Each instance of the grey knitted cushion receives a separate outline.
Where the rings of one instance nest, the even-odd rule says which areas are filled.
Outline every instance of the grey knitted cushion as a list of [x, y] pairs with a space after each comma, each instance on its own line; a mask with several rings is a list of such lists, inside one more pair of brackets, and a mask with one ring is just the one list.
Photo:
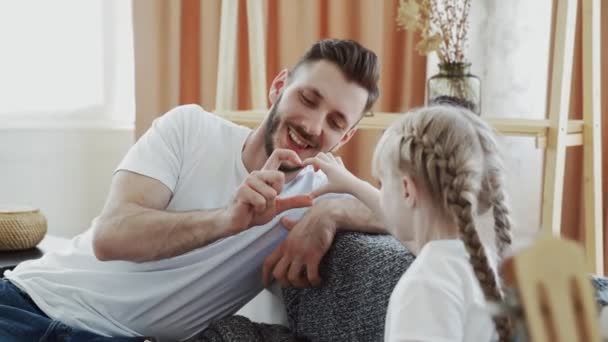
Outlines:
[[356, 233], [338, 233], [332, 247], [320, 265], [320, 274], [324, 283], [320, 288], [305, 289], [285, 288], [283, 292], [289, 323], [293, 333], [297, 336], [312, 341], [383, 341], [384, 323], [389, 299], [393, 289], [400, 278], [415, 258], [404, 246], [391, 236]]
[[592, 283], [594, 291], [594, 296], [598, 306], [598, 310], [601, 310], [603, 307], [608, 306], [608, 278], [592, 275], [591, 280], [592, 278]]
[[213, 322], [207, 329], [186, 341], [187, 342], [300, 342], [289, 330], [287, 327], [281, 325], [273, 324], [256, 323], [243, 316], [236, 315], [222, 318]]

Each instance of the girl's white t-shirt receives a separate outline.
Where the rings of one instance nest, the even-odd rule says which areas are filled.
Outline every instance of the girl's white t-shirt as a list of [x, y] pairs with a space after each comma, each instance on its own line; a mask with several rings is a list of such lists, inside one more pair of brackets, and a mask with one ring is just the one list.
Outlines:
[[456, 239], [452, 240], [438, 240], [427, 242], [414, 262], [401, 278], [393, 291], [389, 303], [385, 326], [385, 342], [426, 341], [441, 342], [468, 341], [484, 342], [497, 340], [494, 323], [485, 306], [486, 301], [479, 283], [469, 262], [469, 256], [462, 241]]

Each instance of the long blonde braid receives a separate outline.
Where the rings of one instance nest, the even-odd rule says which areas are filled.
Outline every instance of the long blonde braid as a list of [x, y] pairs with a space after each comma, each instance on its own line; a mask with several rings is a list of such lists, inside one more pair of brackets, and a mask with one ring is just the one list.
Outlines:
[[[454, 186], [452, 196], [455, 200], [448, 200], [449, 207], [455, 218], [460, 231], [461, 238], [465, 245], [470, 256], [470, 262], [487, 301], [498, 302], [503, 301], [503, 295], [500, 289], [497, 278], [490, 264], [485, 250], [476, 231], [474, 217], [474, 201], [470, 201], [475, 196], [467, 188], [466, 181], [463, 181], [463, 188], [458, 192], [458, 185]], [[508, 341], [511, 333], [508, 320], [501, 318], [494, 318], [495, 324], [500, 337], [501, 341]], [[466, 173], [463, 173], [463, 178], [467, 177]], [[472, 188], [471, 184], [467, 187]]]
[[[439, 209], [448, 217], [452, 217], [459, 229], [460, 235], [470, 257], [470, 262], [486, 299], [495, 302], [502, 301], [503, 297], [497, 277], [481, 242], [475, 226], [475, 213], [487, 211], [491, 205], [494, 213], [497, 248], [500, 256], [511, 242], [510, 231], [511, 226], [502, 177], [502, 167], [491, 131], [487, 125], [465, 109], [443, 106], [432, 106], [408, 113], [393, 130], [392, 134], [402, 134], [399, 151], [399, 161], [400, 169], [422, 183]], [[507, 341], [512, 333], [508, 319], [496, 318], [495, 323], [501, 341]]]
[[494, 227], [496, 239], [496, 244], [499, 257], [504, 257], [506, 251], [510, 246], [512, 242], [512, 236], [511, 231], [512, 223], [510, 213], [510, 209], [508, 205], [507, 197], [504, 184], [503, 184], [502, 177], [492, 182], [491, 195], [491, 200], [495, 224]]
[[482, 150], [484, 154], [484, 169], [486, 170], [482, 183], [481, 202], [492, 207], [494, 219], [495, 241], [499, 257], [503, 257], [506, 251], [510, 246], [512, 242], [512, 232], [511, 234], [512, 223], [507, 195], [505, 189], [504, 172], [504, 167], [500, 155], [500, 150], [494, 137], [494, 133], [492, 129], [476, 115], [465, 115], [464, 117], [475, 127]]

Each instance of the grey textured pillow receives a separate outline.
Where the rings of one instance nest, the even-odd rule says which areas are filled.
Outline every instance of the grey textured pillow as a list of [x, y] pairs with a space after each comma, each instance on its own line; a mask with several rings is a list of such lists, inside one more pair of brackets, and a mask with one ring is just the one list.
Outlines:
[[320, 265], [320, 273], [324, 284], [318, 288], [305, 289], [285, 288], [283, 292], [289, 323], [293, 333], [299, 338], [315, 341], [383, 341], [384, 325], [388, 303], [393, 289], [400, 278], [415, 258], [404, 246], [391, 236], [356, 233], [338, 233], [331, 248]]
[[608, 306], [608, 278], [592, 275], [591, 277], [594, 293], [594, 295], [599, 311], [604, 307]]

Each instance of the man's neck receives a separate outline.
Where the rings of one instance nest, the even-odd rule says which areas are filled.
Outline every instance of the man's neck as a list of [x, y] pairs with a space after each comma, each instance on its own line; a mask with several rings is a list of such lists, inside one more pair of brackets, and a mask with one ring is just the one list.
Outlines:
[[242, 160], [245, 167], [248, 173], [262, 168], [268, 158], [267, 158], [264, 146], [264, 131], [263, 127], [264, 123], [263, 123], [252, 131], [247, 137], [243, 146], [242, 155]]

